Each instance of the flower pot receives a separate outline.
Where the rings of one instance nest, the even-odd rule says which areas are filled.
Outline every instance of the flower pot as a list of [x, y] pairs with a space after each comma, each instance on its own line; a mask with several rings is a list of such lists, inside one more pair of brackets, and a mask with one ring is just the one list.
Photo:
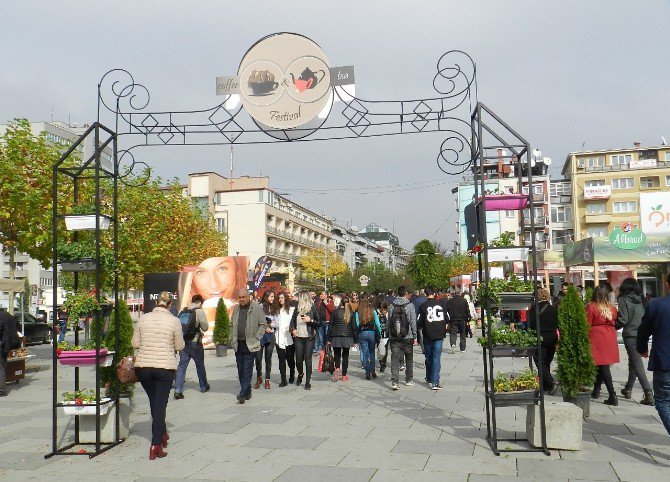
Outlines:
[[[76, 405], [74, 401], [69, 401], [65, 402], [62, 402], [64, 413], [67, 415], [96, 415], [96, 406], [95, 402], [93, 402], [81, 405]], [[100, 404], [100, 415], [106, 414], [109, 410], [111, 405], [111, 399], [106, 397], [101, 399]]]
[[[111, 443], [115, 442], [115, 404], [112, 402], [101, 406], [100, 435], [100, 441], [103, 443]], [[93, 410], [93, 416], [80, 416], [79, 437], [81, 443], [95, 443], [96, 426], [95, 415], [95, 410]], [[120, 439], [126, 439], [129, 435], [129, 429], [130, 425], [129, 421], [131, 409], [130, 403], [130, 399], [126, 397], [119, 397], [119, 435]], [[102, 409], [104, 405], [108, 407], [103, 415]], [[95, 405], [91, 408], [95, 409]]]
[[95, 271], [97, 267], [97, 263], [95, 259], [91, 258], [79, 258], [81, 259], [65, 260], [57, 262], [61, 265], [61, 270], [64, 272], [74, 272], [91, 271]]
[[500, 298], [500, 302], [493, 303], [492, 306], [503, 310], [523, 310], [528, 308], [533, 302], [534, 292], [500, 292], [498, 294]]
[[524, 209], [529, 203], [528, 195], [518, 194], [506, 194], [502, 195], [488, 195], [484, 201], [485, 209], [487, 211], [520, 210]]
[[583, 413], [583, 417], [586, 418], [590, 416], [590, 401], [591, 397], [589, 392], [580, 392], [574, 397], [568, 397], [563, 394], [563, 401], [572, 403], [576, 405], [582, 409]]
[[499, 407], [502, 406], [513, 406], [535, 404], [539, 398], [539, 390], [522, 390], [524, 391], [506, 392], [495, 392], [495, 405]]
[[[87, 230], [92, 230], [96, 229], [96, 214], [88, 214], [86, 215], [66, 215], [65, 218], [66, 229], [70, 231]], [[99, 220], [99, 229], [104, 230], [109, 229], [111, 218], [105, 215], [100, 215]]]
[[537, 350], [537, 347], [523, 347], [507, 345], [499, 345], [491, 348], [491, 352], [494, 357], [529, 357], [534, 355]]
[[63, 351], [57, 356], [60, 363], [65, 366], [86, 366], [98, 364], [101, 366], [111, 366], [113, 359], [114, 351], [110, 351], [108, 352], [106, 348], [100, 348], [100, 356], [96, 359], [96, 350], [67, 351]]
[[515, 248], [487, 248], [487, 256], [489, 262], [522, 261], [527, 261], [529, 252], [529, 248], [521, 248], [517, 247]]
[[227, 356], [227, 349], [228, 349], [227, 345], [215, 345], [216, 352], [216, 356], [218, 357], [222, 357]]

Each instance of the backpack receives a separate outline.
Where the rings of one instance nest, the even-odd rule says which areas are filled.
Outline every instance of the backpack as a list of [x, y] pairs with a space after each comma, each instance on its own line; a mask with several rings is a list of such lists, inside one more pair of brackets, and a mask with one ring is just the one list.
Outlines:
[[409, 319], [403, 305], [400, 305], [393, 302], [393, 310], [390, 315], [390, 337], [404, 339], [407, 335], [409, 331]]
[[9, 354], [10, 351], [20, 348], [21, 344], [18, 334], [18, 318], [7, 313], [4, 319], [3, 337], [0, 341], [2, 344], [2, 349], [5, 356]]
[[189, 342], [194, 340], [198, 334], [199, 330], [199, 327], [197, 319], [196, 310], [194, 309], [184, 308], [178, 315], [178, 319], [180, 320], [182, 328], [183, 336], [184, 340]]

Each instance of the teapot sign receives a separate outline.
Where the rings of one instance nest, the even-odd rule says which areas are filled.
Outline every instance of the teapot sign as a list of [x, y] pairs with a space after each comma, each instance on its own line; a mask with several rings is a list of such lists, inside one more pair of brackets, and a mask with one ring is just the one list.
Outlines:
[[292, 33], [279, 33], [265, 37], [253, 45], [242, 58], [236, 77], [217, 77], [217, 95], [240, 95], [243, 107], [261, 128], [282, 129], [292, 129], [305, 126], [324, 111], [328, 112], [333, 101], [332, 88], [337, 85], [346, 85], [354, 82], [353, 67], [349, 66], [331, 69], [326, 55], [318, 45], [307, 37]]

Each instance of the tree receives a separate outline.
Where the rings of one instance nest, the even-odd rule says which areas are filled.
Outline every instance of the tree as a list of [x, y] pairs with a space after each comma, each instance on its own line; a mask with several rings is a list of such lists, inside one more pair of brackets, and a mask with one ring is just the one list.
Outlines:
[[[65, 146], [53, 144], [47, 140], [44, 134], [38, 136], [32, 135], [29, 122], [25, 119], [17, 119], [8, 125], [7, 131], [0, 137], [0, 211], [0, 242], [3, 252], [9, 256], [9, 278], [14, 279], [16, 266], [15, 257], [18, 252], [24, 252], [41, 263], [45, 267], [50, 266], [52, 254], [52, 168]], [[9, 309], [13, 312], [15, 292], [9, 291]]]
[[230, 320], [227, 308], [223, 298], [220, 298], [217, 305], [215, 317], [215, 323], [213, 331], [213, 341], [215, 345], [228, 345], [230, 341]]
[[407, 266], [407, 272], [414, 286], [418, 288], [430, 287], [437, 288], [445, 287], [449, 285], [449, 278], [447, 258], [436, 251], [435, 246], [436, 245], [425, 239], [415, 245], [413, 253]]
[[[373, 293], [380, 292], [385, 292], [390, 289], [396, 289], [402, 283], [403, 279], [402, 275], [394, 273], [382, 263], [379, 262], [375, 263], [367, 263], [356, 269], [352, 275], [355, 285], [353, 290]], [[368, 287], [361, 287], [359, 279], [363, 275], [368, 276]]]
[[[102, 384], [107, 385], [111, 391], [114, 383], [117, 381], [116, 370], [116, 366], [124, 357], [133, 355], [132, 339], [134, 327], [127, 304], [124, 300], [119, 300], [118, 309], [118, 320], [116, 314], [113, 310], [110, 320], [109, 328], [105, 336], [105, 346], [110, 350], [114, 350], [117, 329], [119, 334], [119, 342], [118, 349], [113, 357], [113, 362], [111, 366], [101, 368], [101, 380]], [[120, 393], [132, 395], [134, 384], [121, 384]]]
[[596, 374], [596, 370], [592, 355], [589, 337], [589, 326], [587, 322], [585, 307], [575, 287], [571, 285], [568, 289], [568, 292], [561, 302], [558, 309], [558, 319], [560, 338], [557, 353], [558, 368], [557, 373], [557, 378], [561, 386], [561, 391], [565, 397], [574, 398], [580, 390], [592, 384]]
[[23, 312], [28, 312], [28, 311], [30, 307], [31, 287], [30, 286], [29, 281], [26, 277], [24, 280], [24, 289], [22, 299], [22, 305], [21, 307]]
[[306, 277], [318, 280], [324, 280], [324, 275], [334, 283], [336, 283], [337, 278], [349, 271], [348, 267], [340, 255], [335, 251], [328, 249], [317, 248], [308, 251], [300, 257], [300, 264]]

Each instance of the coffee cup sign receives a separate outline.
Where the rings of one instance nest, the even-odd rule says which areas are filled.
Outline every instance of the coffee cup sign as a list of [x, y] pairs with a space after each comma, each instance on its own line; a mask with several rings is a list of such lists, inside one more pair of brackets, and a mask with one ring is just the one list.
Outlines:
[[369, 282], [369, 277], [365, 275], [361, 275], [359, 278], [359, 281], [362, 287], [367, 287]]

